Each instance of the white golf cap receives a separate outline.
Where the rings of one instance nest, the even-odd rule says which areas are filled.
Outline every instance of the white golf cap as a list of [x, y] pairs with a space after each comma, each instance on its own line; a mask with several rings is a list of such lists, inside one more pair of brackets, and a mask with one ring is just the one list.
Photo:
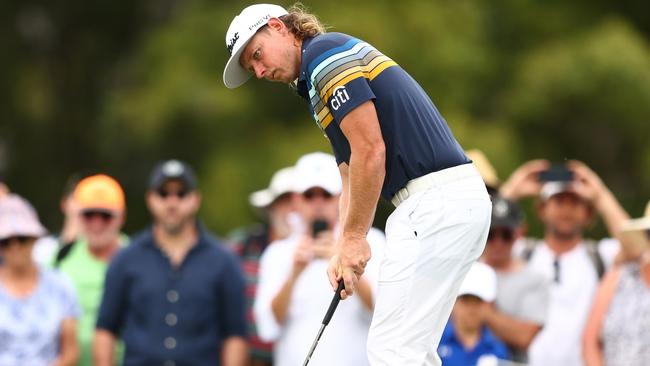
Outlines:
[[458, 296], [467, 295], [473, 295], [487, 302], [493, 302], [496, 298], [497, 281], [496, 274], [492, 268], [486, 264], [481, 262], [474, 262], [462, 283], [459, 291]]
[[332, 155], [320, 152], [315, 152], [302, 156], [297, 162], [295, 168], [296, 192], [303, 193], [312, 188], [318, 187], [323, 189], [333, 195], [337, 195], [341, 193], [342, 189], [342, 183], [340, 173], [334, 156]]
[[225, 86], [232, 89], [241, 86], [250, 78], [252, 74], [242, 67], [239, 61], [240, 56], [245, 47], [258, 30], [268, 23], [269, 19], [276, 18], [289, 13], [281, 6], [270, 4], [256, 4], [247, 7], [238, 15], [232, 21], [226, 34], [225, 42], [230, 55], [224, 70], [223, 79]]
[[273, 203], [277, 198], [286, 193], [295, 192], [294, 183], [294, 167], [286, 167], [288, 168], [283, 168], [277, 171], [272, 177], [268, 188], [254, 192], [249, 197], [249, 201], [252, 206], [260, 208], [266, 207]]

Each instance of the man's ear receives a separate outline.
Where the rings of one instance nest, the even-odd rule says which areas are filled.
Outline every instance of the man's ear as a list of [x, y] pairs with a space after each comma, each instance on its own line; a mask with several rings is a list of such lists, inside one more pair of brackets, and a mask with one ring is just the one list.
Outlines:
[[277, 18], [270, 18], [267, 24], [270, 29], [281, 32], [284, 29], [286, 29], [286, 27], [282, 21]]

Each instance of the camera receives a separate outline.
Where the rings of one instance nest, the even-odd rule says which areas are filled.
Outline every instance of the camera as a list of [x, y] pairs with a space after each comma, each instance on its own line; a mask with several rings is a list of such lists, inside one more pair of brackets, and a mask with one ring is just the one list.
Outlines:
[[312, 237], [315, 238], [320, 232], [325, 231], [327, 230], [329, 225], [327, 221], [323, 219], [315, 219], [312, 223]]
[[559, 182], [569, 182], [574, 179], [574, 175], [573, 171], [569, 170], [564, 164], [553, 164], [550, 168], [544, 171], [540, 172], [538, 177], [539, 181], [548, 182], [552, 181]]

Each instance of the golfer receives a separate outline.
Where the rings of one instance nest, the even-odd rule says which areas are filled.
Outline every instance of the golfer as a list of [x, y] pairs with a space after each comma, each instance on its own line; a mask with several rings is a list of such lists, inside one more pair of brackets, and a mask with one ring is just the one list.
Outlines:
[[256, 77], [291, 85], [307, 102], [311, 113], [330, 141], [341, 173], [343, 189], [340, 199], [341, 234], [328, 269], [329, 278], [334, 290], [341, 279], [345, 282], [342, 298], [352, 295], [371, 255], [366, 236], [371, 225], [380, 195], [396, 207], [386, 223], [387, 248], [380, 269], [379, 287], [367, 347], [371, 365], [441, 365], [436, 349], [461, 283], [472, 264], [482, 253], [490, 224], [491, 204], [484, 183], [428, 96], [413, 78], [395, 62], [364, 41], [342, 33], [326, 33], [316, 17], [296, 5], [288, 10], [276, 5], [258, 4], [246, 8], [234, 18], [227, 32], [226, 43], [230, 56], [224, 71], [224, 84], [231, 89], [241, 86], [253, 73]]

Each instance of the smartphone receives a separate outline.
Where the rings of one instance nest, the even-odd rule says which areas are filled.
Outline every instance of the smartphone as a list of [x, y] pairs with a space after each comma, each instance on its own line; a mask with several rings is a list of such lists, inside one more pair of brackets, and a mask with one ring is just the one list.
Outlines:
[[312, 237], [316, 238], [319, 233], [328, 229], [328, 222], [325, 220], [321, 219], [317, 219], [312, 222]]
[[548, 169], [539, 173], [538, 180], [546, 182], [552, 181], [567, 182], [574, 180], [574, 175], [573, 171], [569, 170], [565, 165], [561, 164], [554, 164]]

